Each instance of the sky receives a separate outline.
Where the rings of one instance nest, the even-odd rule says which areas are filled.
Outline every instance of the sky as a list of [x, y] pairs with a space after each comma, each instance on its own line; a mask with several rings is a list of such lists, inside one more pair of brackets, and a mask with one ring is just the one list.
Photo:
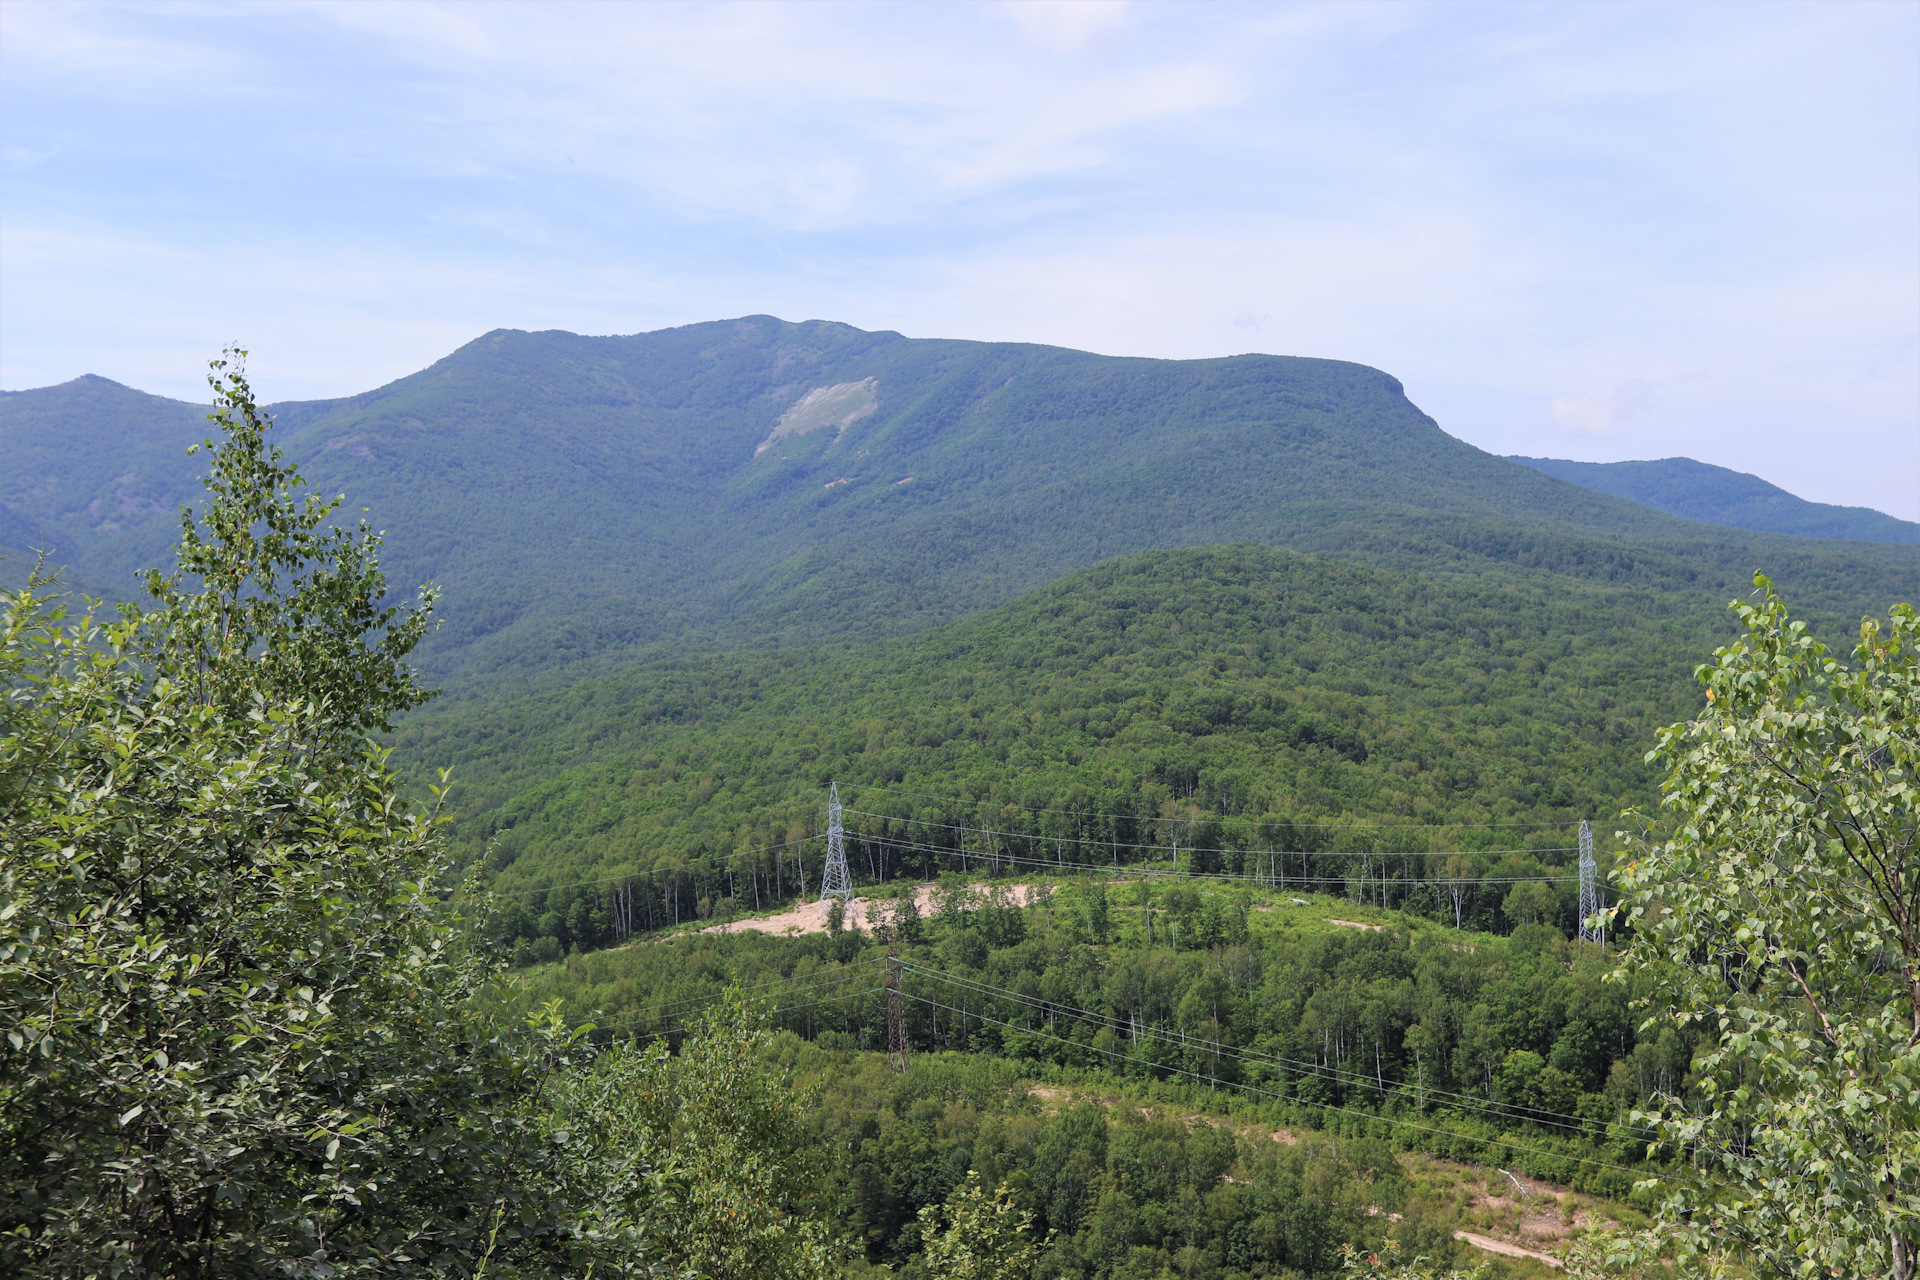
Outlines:
[[1683, 455], [1758, 474], [1806, 498], [1920, 518], [1920, 6], [1903, 0], [1806, 4], [1140, 3], [447, 3], [104, 4], [12, 0], [0, 5], [0, 387], [21, 390], [92, 372], [156, 393], [199, 400], [205, 363], [229, 340], [249, 347], [256, 389], [269, 400], [351, 395], [413, 372], [494, 327], [622, 334], [759, 312], [934, 337], [1045, 342], [1113, 354], [1190, 359], [1255, 351], [1348, 359], [1388, 370], [1445, 430], [1489, 451], [1604, 461]]

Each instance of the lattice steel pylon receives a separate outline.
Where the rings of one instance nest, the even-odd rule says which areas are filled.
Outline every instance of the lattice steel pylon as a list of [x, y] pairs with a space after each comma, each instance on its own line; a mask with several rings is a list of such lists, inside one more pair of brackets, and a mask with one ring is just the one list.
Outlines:
[[1597, 867], [1593, 852], [1593, 841], [1589, 822], [1582, 820], [1579, 830], [1579, 888], [1580, 938], [1584, 941], [1604, 942], [1604, 930], [1598, 917], [1602, 907], [1598, 888]]
[[902, 967], [897, 954], [897, 944], [890, 942], [886, 968], [885, 987], [887, 1015], [889, 1064], [894, 1072], [905, 1072], [908, 1052], [903, 992], [901, 987]]
[[822, 876], [820, 902], [824, 903], [830, 898], [837, 897], [848, 903], [854, 896], [845, 852], [841, 805], [837, 793], [837, 782], [830, 785], [827, 859]]

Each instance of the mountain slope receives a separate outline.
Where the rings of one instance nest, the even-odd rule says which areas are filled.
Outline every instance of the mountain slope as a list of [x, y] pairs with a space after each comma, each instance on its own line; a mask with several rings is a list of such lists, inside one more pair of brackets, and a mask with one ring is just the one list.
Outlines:
[[1517, 456], [1508, 459], [1591, 490], [1625, 498], [1676, 516], [1744, 529], [1805, 537], [1895, 543], [1920, 543], [1920, 526], [1869, 508], [1839, 506], [1806, 501], [1756, 476], [1680, 457], [1651, 461], [1595, 463]]
[[[844, 640], [908, 633], [990, 607], [1083, 566], [1144, 549], [1240, 541], [1293, 546], [1409, 570], [1560, 576], [1639, 584], [1722, 600], [1766, 566], [1803, 602], [1844, 615], [1876, 608], [1920, 571], [1917, 551], [1707, 529], [1545, 476], [1450, 438], [1381, 371], [1336, 361], [1254, 355], [1201, 361], [1122, 359], [1038, 346], [902, 338], [836, 324], [752, 317], [625, 337], [494, 331], [411, 377], [345, 400], [276, 405], [280, 442], [322, 492], [343, 492], [390, 533], [388, 574], [402, 588], [432, 578], [445, 587], [447, 624], [421, 651], [431, 677], [460, 684], [565, 668], [595, 656]], [[132, 568], [162, 560], [195, 466], [178, 451], [206, 430], [193, 407], [87, 379], [0, 398], [0, 499], [18, 520], [51, 531], [76, 572], [128, 585]]]
[[149, 395], [97, 376], [89, 375], [37, 391], [0, 393], [0, 507], [14, 524], [28, 526], [37, 542], [25, 544], [13, 528], [1, 550], [10, 569], [30, 547], [46, 546], [51, 563], [69, 566], [70, 575], [98, 581], [122, 599], [136, 595], [138, 571], [164, 562], [178, 531], [177, 506], [196, 495], [203, 466], [185, 448], [210, 434], [205, 408]]
[[[457, 840], [500, 870], [498, 886], [510, 894], [587, 883], [544, 902], [563, 919], [574, 897], [597, 902], [611, 874], [682, 876], [693, 896], [720, 896], [733, 852], [740, 881], [771, 871], [764, 848], [819, 829], [827, 781], [839, 781], [856, 834], [955, 846], [960, 827], [1008, 829], [1053, 857], [1052, 839], [1089, 840], [1100, 861], [1136, 859], [1126, 845], [1178, 838], [1187, 849], [1266, 847], [1407, 853], [1432, 849], [1535, 849], [1533, 865], [1564, 865], [1571, 825], [1584, 816], [1604, 825], [1626, 805], [1656, 806], [1655, 770], [1642, 758], [1656, 726], [1685, 716], [1698, 703], [1690, 669], [1734, 629], [1725, 611], [1677, 594], [1562, 580], [1434, 579], [1266, 548], [1243, 546], [1143, 553], [1082, 571], [998, 609], [932, 632], [855, 648], [724, 655], [641, 666], [549, 694], [431, 706], [402, 725], [397, 750], [413, 769], [453, 768]], [[862, 845], [924, 876], [952, 861]], [[1474, 875], [1515, 874], [1513, 859], [1489, 858]], [[1396, 828], [1372, 838], [1346, 829], [1351, 822]], [[819, 848], [807, 846], [808, 883], [817, 883]]]

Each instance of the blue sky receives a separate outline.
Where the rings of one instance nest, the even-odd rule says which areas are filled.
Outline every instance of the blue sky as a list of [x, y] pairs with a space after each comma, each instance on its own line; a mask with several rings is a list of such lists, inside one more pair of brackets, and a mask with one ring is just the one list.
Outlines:
[[12, 0], [0, 6], [0, 387], [28, 388], [92, 371], [154, 392], [197, 398], [204, 361], [229, 339], [251, 347], [257, 384], [272, 399], [350, 394], [413, 371], [494, 326], [620, 334], [753, 312], [924, 335], [1038, 341], [1119, 354], [1188, 357], [1259, 351], [1346, 358], [1390, 370], [1448, 431], [1492, 451], [1604, 460], [1685, 455], [1758, 473], [1804, 496], [1920, 517], [1920, 6], [1889, 0], [1860, 4], [934, 4], [101, 4]]

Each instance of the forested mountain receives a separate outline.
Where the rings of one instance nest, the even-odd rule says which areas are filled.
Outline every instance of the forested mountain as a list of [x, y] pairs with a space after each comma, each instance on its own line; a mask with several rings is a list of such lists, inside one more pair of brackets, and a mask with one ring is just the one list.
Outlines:
[[1870, 508], [1841, 506], [1806, 501], [1756, 476], [1682, 457], [1657, 460], [1597, 463], [1517, 456], [1508, 459], [1595, 491], [1629, 499], [1676, 516], [1744, 529], [1806, 537], [1896, 543], [1920, 543], [1920, 526]]
[[[1243, 546], [1145, 553], [1087, 569], [997, 610], [913, 637], [840, 648], [682, 659], [637, 667], [558, 692], [513, 699], [469, 699], [413, 717], [398, 736], [403, 759], [454, 771], [457, 840], [499, 869], [498, 885], [525, 905], [519, 937], [587, 948], [608, 941], [610, 877], [631, 877], [665, 920], [736, 893], [744, 910], [795, 884], [794, 857], [817, 885], [827, 782], [837, 780], [848, 798], [856, 874], [862, 881], [959, 869], [962, 848], [1061, 861], [1164, 861], [1177, 841], [1184, 868], [1244, 868], [1249, 850], [1349, 852], [1277, 869], [1344, 892], [1349, 877], [1391, 875], [1372, 896], [1498, 929], [1508, 877], [1569, 865], [1573, 826], [1594, 818], [1606, 843], [1623, 805], [1654, 805], [1654, 770], [1642, 759], [1656, 725], [1685, 717], [1698, 703], [1690, 668], [1733, 628], [1726, 612], [1682, 594], [1557, 579], [1423, 578], [1284, 550]], [[1477, 852], [1449, 874], [1485, 881], [1442, 902], [1424, 882], [1439, 873], [1432, 851]], [[1568, 886], [1552, 918], [1570, 928], [1575, 908]]]
[[[1914, 1205], [1884, 1193], [1915, 1147], [1912, 929], [1917, 640], [1911, 597], [1915, 548], [1718, 533], [1482, 455], [1445, 437], [1374, 370], [1261, 357], [1178, 366], [752, 322], [624, 341], [505, 334], [372, 398], [282, 408], [282, 438], [413, 537], [413, 564], [441, 557], [455, 592], [502, 608], [440, 650], [467, 696], [432, 704], [408, 663], [427, 616], [381, 612], [380, 535], [336, 536], [272, 450], [245, 378], [225, 370], [207, 508], [172, 560], [189, 575], [102, 643], [43, 577], [0, 594], [1, 802], [0, 1270], [25, 1274], [345, 1272], [516, 1275], [979, 1276], [982, 1256], [1010, 1280], [1278, 1280], [1356, 1273], [1430, 1280], [1462, 1224], [1539, 1242], [1499, 1179], [1548, 1178], [1606, 1198], [1655, 1173], [1660, 1217], [1644, 1231], [1586, 1236], [1566, 1266], [1585, 1280], [1693, 1265], [1885, 1275], [1913, 1252]], [[170, 431], [198, 431], [184, 405], [123, 455], [113, 433], [153, 407], [127, 388], [87, 381], [10, 398], [7, 533], [70, 540], [80, 575], [124, 576], [169, 527]], [[861, 902], [820, 902], [826, 806], [833, 804]], [[1582, 818], [1594, 820], [1611, 919], [1576, 904]], [[642, 398], [611, 356], [657, 340], [679, 363]], [[1556, 1240], [1638, 1211], [1558, 1192]], [[759, 386], [803, 338], [821, 346], [780, 388]], [[1792, 613], [1746, 565], [1774, 568], [1807, 607]], [[543, 669], [572, 687], [531, 693], [506, 676]], [[1381, 1235], [1428, 1261], [1397, 1266]], [[505, 519], [545, 516], [518, 544]]]
[[[1803, 605], [1858, 614], [1920, 576], [1920, 552], [1708, 529], [1542, 475], [1454, 440], [1409, 402], [1391, 376], [1353, 363], [1259, 355], [1196, 361], [1121, 359], [1041, 346], [913, 339], [834, 324], [751, 317], [625, 337], [494, 331], [417, 374], [347, 400], [274, 405], [280, 442], [319, 492], [344, 494], [389, 533], [387, 569], [398, 586], [435, 579], [445, 587], [445, 625], [420, 651], [429, 675], [458, 686], [552, 669], [596, 655], [803, 644], [911, 633], [1006, 601], [1075, 569], [1144, 549], [1248, 540], [1410, 569], [1544, 574], [1726, 598], [1764, 564]], [[91, 378], [0, 397], [0, 492], [13, 542], [37, 530], [77, 575], [128, 592], [134, 569], [163, 560], [199, 468], [180, 451], [205, 431], [198, 409]]]

